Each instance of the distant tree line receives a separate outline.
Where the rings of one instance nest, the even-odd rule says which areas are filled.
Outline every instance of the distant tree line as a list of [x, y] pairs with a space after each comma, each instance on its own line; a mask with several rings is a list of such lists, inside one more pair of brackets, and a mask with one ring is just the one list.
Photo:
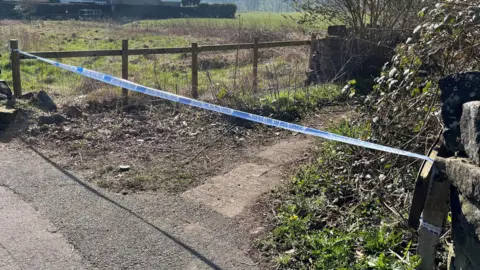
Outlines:
[[107, 19], [111, 18], [115, 19], [120, 18], [157, 19], [180, 18], [190, 17], [193, 18], [234, 18], [237, 8], [234, 4], [227, 4], [223, 5], [219, 4], [211, 5], [205, 3], [201, 3], [195, 6], [196, 3], [190, 3], [182, 7], [174, 6], [164, 6], [160, 5], [156, 6], [142, 5], [116, 5], [114, 10], [108, 5], [82, 4], [69, 4], [65, 5], [61, 4], [46, 3], [30, 3], [29, 0], [22, 0], [18, 2], [10, 2], [0, 1], [0, 19], [79, 19], [80, 10], [89, 9], [101, 10], [102, 16]]
[[238, 11], [254, 11], [277, 12], [290, 12], [295, 11], [294, 5], [292, 0], [202, 0], [202, 3], [218, 4], [222, 4], [233, 3], [237, 5]]
[[198, 6], [200, 4], [201, 0], [183, 0], [181, 1], [182, 5], [183, 6]]

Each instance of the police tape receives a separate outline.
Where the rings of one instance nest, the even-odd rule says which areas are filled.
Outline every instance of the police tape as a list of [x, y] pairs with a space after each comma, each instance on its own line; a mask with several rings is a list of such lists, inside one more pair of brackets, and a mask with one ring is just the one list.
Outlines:
[[434, 160], [426, 156], [394, 148], [352, 138], [320, 130], [307, 127], [278, 120], [224, 107], [181, 96], [141, 85], [110, 75], [86, 69], [76, 66], [69, 65], [43, 58], [18, 50], [17, 51], [21, 54], [72, 72], [77, 74], [97, 80], [105, 83], [148, 95], [199, 108], [259, 123], [292, 131], [314, 136], [330, 140], [366, 148], [377, 150], [394, 154], [406, 156], [424, 160], [430, 162]]

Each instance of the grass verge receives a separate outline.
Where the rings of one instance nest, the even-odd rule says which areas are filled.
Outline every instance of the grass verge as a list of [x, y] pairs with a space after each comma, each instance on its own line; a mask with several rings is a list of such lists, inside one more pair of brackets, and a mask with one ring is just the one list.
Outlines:
[[[365, 155], [359, 154], [359, 149], [333, 142], [323, 142], [315, 155], [315, 159], [308, 165], [300, 169], [294, 177], [291, 185], [285, 193], [279, 193], [281, 203], [276, 206], [276, 211], [272, 220], [273, 228], [258, 244], [261, 250], [278, 269], [414, 269], [419, 263], [419, 259], [414, 253], [414, 244], [417, 238], [416, 233], [408, 229], [404, 224], [405, 211], [400, 210], [394, 214], [384, 206], [391, 203], [390, 196], [373, 187], [384, 184], [386, 176], [377, 172], [388, 170], [389, 165], [385, 159], [383, 168], [377, 164], [364, 165]], [[370, 128], [366, 126], [356, 126], [344, 121], [331, 132], [357, 138], [366, 139], [370, 134]], [[371, 168], [371, 173], [365, 175], [365, 170], [358, 171], [362, 167]], [[388, 186], [384, 191], [390, 189], [390, 194], [396, 194], [398, 190], [393, 190], [393, 186]]]

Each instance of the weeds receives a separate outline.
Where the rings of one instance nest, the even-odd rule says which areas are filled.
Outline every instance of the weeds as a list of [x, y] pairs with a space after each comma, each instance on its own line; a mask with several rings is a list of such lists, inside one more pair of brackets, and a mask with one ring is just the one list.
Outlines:
[[[291, 185], [281, 199], [282, 203], [277, 206], [273, 221], [276, 226], [259, 244], [260, 249], [275, 262], [280, 269], [414, 269], [419, 263], [419, 258], [413, 254], [414, 250], [412, 246], [416, 239], [416, 234], [407, 229], [382, 206], [384, 198], [370, 186], [373, 179], [371, 175], [359, 177], [355, 166], [363, 157], [357, 154], [358, 149], [334, 142], [325, 142], [315, 155], [315, 159], [296, 174]], [[368, 126], [361, 127], [344, 122], [332, 132], [357, 138], [366, 138], [372, 133]]]

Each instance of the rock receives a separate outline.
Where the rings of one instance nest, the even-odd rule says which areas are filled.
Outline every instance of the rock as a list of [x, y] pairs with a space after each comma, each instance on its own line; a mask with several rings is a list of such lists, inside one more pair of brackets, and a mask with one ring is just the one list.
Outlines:
[[119, 171], [124, 172], [126, 172], [130, 170], [130, 166], [126, 165], [123, 165], [119, 166]]
[[8, 99], [6, 103], [6, 107], [9, 109], [13, 109], [14, 108], [16, 103], [15, 98], [11, 98], [9, 99]]
[[55, 114], [51, 116], [40, 116], [38, 119], [38, 125], [45, 125], [60, 124], [66, 121], [66, 118], [61, 115], [57, 114]]
[[476, 164], [480, 164], [480, 101], [474, 101], [463, 104], [463, 110], [461, 119], [460, 124], [461, 138], [461, 142], [468, 157], [473, 160]]
[[82, 111], [78, 108], [74, 106], [68, 106], [68, 107], [64, 109], [64, 113], [70, 118], [79, 118], [83, 116]]
[[[11, 123], [15, 120], [16, 110], [14, 109], [10, 109], [0, 106], [0, 125], [7, 125]], [[2, 130], [1, 126], [0, 128], [0, 132]]]
[[468, 270], [477, 268], [480, 264], [480, 210], [477, 204], [472, 203], [466, 198], [460, 194], [454, 189], [451, 193], [452, 221], [452, 236], [454, 244], [455, 254], [455, 258], [454, 262], [456, 269]]
[[24, 100], [28, 100], [32, 101], [36, 100], [36, 95], [38, 95], [34, 92], [30, 92], [30, 93], [25, 94], [20, 97], [20, 98]]
[[38, 107], [43, 110], [52, 112], [56, 112], [57, 110], [57, 106], [46, 92], [42, 90], [42, 91], [39, 92], [36, 97], [38, 103]]
[[436, 159], [436, 167], [442, 171], [446, 175], [449, 180], [463, 195], [473, 201], [480, 201], [480, 168], [474, 164], [471, 163], [468, 159], [452, 158], [445, 159], [438, 157]]
[[468, 72], [466, 73], [461, 73], [448, 76], [439, 81], [439, 86], [441, 90], [442, 112], [442, 117], [445, 125], [444, 136], [446, 146], [451, 151], [456, 152], [465, 150], [461, 141], [460, 124], [463, 108], [463, 104], [471, 101], [480, 100], [480, 72]]
[[0, 94], [6, 97], [4, 98], [7, 99], [11, 99], [12, 97], [12, 92], [11, 90], [5, 81], [1, 80], [0, 81]]

